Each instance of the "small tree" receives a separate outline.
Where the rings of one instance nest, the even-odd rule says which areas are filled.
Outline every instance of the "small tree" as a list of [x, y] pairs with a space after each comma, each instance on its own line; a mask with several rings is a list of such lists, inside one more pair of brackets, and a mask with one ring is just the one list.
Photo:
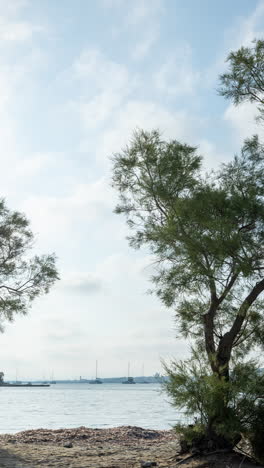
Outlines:
[[29, 226], [29, 222], [24, 215], [16, 211], [12, 212], [6, 206], [4, 201], [0, 199], [0, 319], [2, 323], [13, 320], [16, 314], [26, 314], [33, 300], [40, 295], [48, 293], [52, 285], [58, 278], [58, 273], [56, 269], [54, 255], [46, 255], [29, 257], [29, 254], [32, 247], [34, 238]]

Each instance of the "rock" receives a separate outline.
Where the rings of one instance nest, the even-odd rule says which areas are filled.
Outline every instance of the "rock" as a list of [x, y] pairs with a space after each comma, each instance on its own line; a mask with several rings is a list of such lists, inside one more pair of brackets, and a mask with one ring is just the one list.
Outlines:
[[65, 442], [67, 443], [64, 443], [63, 447], [66, 448], [72, 448], [73, 446], [74, 445], [70, 442]]
[[156, 466], [158, 466], [157, 463], [158, 462], [145, 461], [147, 462], [142, 461], [141, 464], [141, 468], [148, 468]]

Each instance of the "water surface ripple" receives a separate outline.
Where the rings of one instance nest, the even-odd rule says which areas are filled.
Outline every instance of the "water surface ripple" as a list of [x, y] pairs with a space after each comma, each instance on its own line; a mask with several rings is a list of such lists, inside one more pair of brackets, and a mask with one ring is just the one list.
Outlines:
[[168, 397], [162, 392], [159, 384], [139, 384], [133, 385], [111, 384], [93, 385], [82, 383], [84, 384], [55, 384], [47, 388], [0, 388], [1, 409], [0, 418], [0, 433], [12, 433], [29, 429], [46, 428], [50, 429], [67, 428], [82, 426], [97, 428], [117, 427], [123, 425], [133, 425], [153, 429], [169, 429], [180, 420], [182, 415], [174, 410], [168, 402]]

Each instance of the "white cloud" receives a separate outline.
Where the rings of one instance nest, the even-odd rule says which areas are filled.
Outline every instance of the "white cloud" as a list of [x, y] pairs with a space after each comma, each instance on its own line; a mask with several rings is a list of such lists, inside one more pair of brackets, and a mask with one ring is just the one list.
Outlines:
[[104, 123], [121, 104], [124, 97], [121, 92], [116, 92], [110, 89], [111, 90], [103, 91], [101, 93], [96, 95], [89, 100], [84, 100], [78, 104], [74, 103], [72, 107], [74, 109], [80, 114], [80, 117], [85, 129], [91, 129], [98, 128], [99, 125]]
[[14, 22], [0, 19], [0, 40], [3, 41], [11, 41], [9, 42], [22, 41], [32, 39], [34, 33], [37, 32], [43, 31], [43, 29], [39, 27], [26, 22]]
[[200, 153], [203, 157], [204, 166], [203, 166], [205, 171], [206, 171], [214, 169], [220, 165], [218, 164], [228, 161], [230, 158], [230, 154], [228, 154], [222, 151], [213, 143], [207, 139], [199, 139], [197, 143], [198, 149], [198, 153]]
[[64, 196], [32, 196], [28, 198], [21, 204], [21, 208], [27, 213], [32, 222], [33, 230], [40, 233], [43, 236], [53, 237], [56, 232], [56, 234], [69, 232], [71, 226], [76, 229], [81, 229], [81, 224], [96, 219], [98, 223], [99, 221], [112, 213], [114, 200], [114, 194], [110, 187], [109, 181], [103, 177], [90, 183], [77, 185], [71, 194]]
[[124, 99], [131, 93], [135, 86], [137, 81], [137, 76], [130, 77], [129, 72], [125, 66], [111, 60], [104, 56], [99, 50], [85, 50], [75, 62], [70, 73], [73, 79], [77, 79], [81, 87], [81, 98], [77, 101], [71, 102], [70, 107], [79, 113], [85, 129], [90, 128], [96, 128], [108, 118], [112, 118], [113, 111], [120, 106]]
[[224, 120], [228, 122], [231, 127], [234, 131], [234, 137], [235, 141], [241, 144], [245, 139], [250, 137], [254, 134], [258, 134], [264, 138], [264, 132], [263, 125], [259, 124], [255, 121], [255, 118], [258, 114], [258, 112], [255, 105], [249, 102], [245, 102], [237, 106], [230, 104], [227, 108], [224, 114]]
[[44, 169], [53, 165], [57, 157], [57, 153], [37, 153], [28, 157], [22, 158], [18, 158], [14, 163], [14, 168], [12, 174], [14, 178], [23, 178], [23, 180], [30, 177], [35, 176]]
[[242, 46], [251, 48], [253, 39], [263, 38], [264, 31], [263, 27], [264, 13], [264, 4], [262, 0], [260, 0], [253, 12], [247, 17], [238, 16], [235, 22], [230, 29], [223, 31], [222, 44], [221, 52], [217, 57], [214, 63], [210, 65], [204, 74], [204, 83], [208, 86], [213, 86], [219, 75], [225, 72], [226, 68], [226, 60], [230, 52], [238, 49]]
[[[22, 118], [16, 118], [16, 114], [22, 112], [17, 105], [30, 83], [36, 66], [39, 66], [41, 54], [41, 63], [43, 60], [43, 55], [32, 46], [32, 40], [35, 33], [36, 32], [45, 30], [36, 24], [21, 20], [19, 16], [20, 12], [28, 5], [27, 1], [14, 0], [7, 2], [0, 0], [0, 9], [1, 13], [0, 22], [0, 47], [1, 51], [0, 66], [0, 154], [1, 172], [0, 176], [1, 188], [1, 194], [8, 197], [16, 194], [21, 186], [27, 180], [38, 173], [45, 167], [51, 163], [51, 156], [46, 153], [28, 151], [20, 146], [19, 129]], [[14, 42], [14, 49], [18, 42], [23, 42], [28, 41], [26, 45], [30, 47], [14, 60], [8, 44]]]
[[114, 37], [118, 36], [126, 31], [134, 32], [136, 39], [132, 47], [132, 58], [136, 60], [141, 60], [149, 53], [159, 36], [159, 25], [161, 16], [165, 9], [165, 5], [164, 0], [153, 0], [150, 2], [147, 0], [134, 0], [130, 2], [123, 0], [102, 0], [102, 7], [119, 9], [123, 16], [123, 21], [111, 30]]
[[230, 45], [232, 49], [236, 49], [242, 46], [250, 46], [252, 42], [255, 38], [263, 38], [263, 33], [264, 5], [263, 1], [259, 1], [255, 9], [249, 17], [243, 18], [239, 18], [237, 23], [228, 33], [228, 38], [231, 43]]
[[17, 17], [22, 10], [29, 6], [29, 2], [26, 0], [13, 0], [9, 1], [1, 0], [0, 3], [0, 9], [1, 13], [0, 22], [0, 33], [1, 47], [6, 46], [8, 42], [13, 43], [27, 41], [32, 39], [34, 34], [38, 32], [43, 32], [44, 30], [43, 26], [19, 19]]
[[137, 27], [143, 23], [151, 21], [163, 12], [164, 6], [164, 2], [161, 0], [153, 0], [150, 2], [147, 0], [135, 0], [131, 2], [127, 13], [126, 20], [127, 25], [132, 26], [137, 26]]
[[[216, 61], [207, 71], [205, 76], [211, 87], [217, 79], [217, 86], [219, 86], [218, 76], [227, 70], [226, 59], [230, 52], [238, 50], [241, 46], [252, 47], [252, 41], [255, 39], [263, 38], [264, 31], [263, 27], [264, 15], [264, 3], [260, 0], [256, 7], [248, 17], [238, 17], [235, 23], [229, 30], [224, 32], [223, 39], [223, 45], [222, 50]], [[235, 143], [241, 145], [244, 139], [256, 134], [264, 135], [260, 125], [257, 125], [255, 119], [257, 113], [256, 105], [246, 102], [238, 106], [235, 106], [229, 102], [224, 113], [223, 118], [230, 126], [233, 131], [233, 136]]]
[[[98, 159], [102, 161], [106, 164], [109, 157], [112, 153], [121, 150], [131, 137], [133, 131], [137, 128], [148, 130], [159, 128], [164, 135], [164, 138], [171, 138], [190, 141], [190, 137], [194, 141], [194, 134], [199, 131], [201, 121], [195, 119], [190, 117], [187, 112], [181, 111], [177, 111], [171, 112], [164, 107], [152, 101], [146, 101], [128, 100], [116, 113], [113, 117], [112, 121], [108, 127], [101, 135], [101, 139], [96, 151]], [[88, 148], [88, 142], [83, 141], [82, 149]]]
[[64, 294], [70, 294], [87, 295], [100, 292], [102, 293], [103, 289], [103, 283], [102, 279], [94, 274], [90, 273], [82, 272], [70, 272], [72, 273], [61, 274], [61, 281], [59, 282], [56, 290], [60, 291]]
[[185, 44], [175, 53], [160, 67], [158, 72], [154, 75], [154, 82], [158, 90], [164, 93], [172, 96], [175, 95], [180, 95], [193, 94], [199, 83], [201, 78], [201, 74], [193, 69], [192, 64], [192, 52], [189, 45]]
[[[90, 80], [96, 87], [96, 89], [101, 90], [107, 88], [118, 90], [123, 88], [127, 84], [129, 76], [126, 67], [111, 60], [106, 57], [97, 49], [89, 49], [82, 52], [77, 60], [73, 63], [73, 72], [77, 78], [84, 80]], [[86, 84], [88, 89], [90, 83]]]
[[0, 9], [2, 13], [2, 14], [10, 16], [11, 15], [17, 15], [21, 9], [23, 9], [29, 5], [29, 0], [13, 0], [8, 2], [5, 0], [0, 0]]
[[103, 6], [107, 8], [114, 8], [122, 6], [125, 4], [126, 0], [101, 0]]
[[144, 58], [149, 52], [157, 40], [159, 35], [159, 32], [157, 28], [153, 29], [147, 32], [142, 39], [134, 45], [132, 53], [132, 57], [136, 60], [140, 60]]

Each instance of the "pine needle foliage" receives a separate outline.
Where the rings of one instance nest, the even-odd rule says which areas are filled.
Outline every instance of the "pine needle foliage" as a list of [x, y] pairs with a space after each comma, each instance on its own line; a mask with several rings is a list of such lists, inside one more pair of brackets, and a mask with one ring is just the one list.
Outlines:
[[29, 221], [22, 213], [8, 209], [3, 198], [0, 202], [0, 321], [3, 329], [3, 323], [7, 321], [12, 322], [17, 314], [21, 314], [25, 315], [28, 311], [34, 299], [40, 295], [48, 293], [55, 281], [59, 279], [56, 267], [56, 258], [54, 254], [30, 256], [30, 252], [34, 245], [34, 237], [29, 225]]
[[[233, 444], [240, 430], [249, 430], [249, 415], [259, 409], [256, 385], [262, 385], [254, 365], [244, 363], [248, 353], [264, 347], [264, 246], [264, 147], [257, 135], [245, 140], [240, 152], [227, 163], [205, 175], [202, 163], [203, 158], [196, 147], [175, 140], [165, 141], [158, 130], [146, 131], [140, 129], [135, 131], [129, 143], [123, 150], [112, 157], [113, 167], [112, 184], [119, 194], [119, 201], [114, 212], [125, 216], [130, 229], [129, 242], [133, 248], [147, 248], [152, 256], [155, 273], [152, 278], [153, 291], [165, 306], [174, 309], [178, 333], [194, 342], [196, 351], [191, 362], [173, 363], [167, 370], [169, 378], [167, 389], [177, 407], [184, 407], [188, 414], [199, 415], [198, 433], [203, 427], [207, 437], [220, 445], [226, 443]], [[220, 77], [221, 84], [220, 93], [238, 105], [242, 102], [249, 101], [258, 105], [260, 116], [264, 115], [264, 40], [254, 41], [253, 48], [242, 48], [228, 56], [229, 70]], [[202, 365], [198, 357], [198, 353], [203, 359]]]

